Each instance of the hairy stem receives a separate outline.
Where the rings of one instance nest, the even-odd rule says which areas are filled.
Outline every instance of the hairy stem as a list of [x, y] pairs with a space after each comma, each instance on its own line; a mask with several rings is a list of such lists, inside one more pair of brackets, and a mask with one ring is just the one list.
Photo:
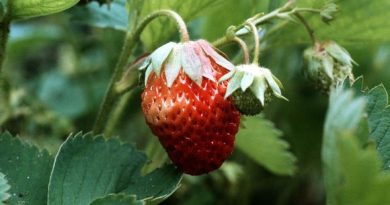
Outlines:
[[184, 22], [180, 16], [176, 13], [170, 10], [160, 10], [155, 12], [154, 12], [146, 17], [133, 29], [127, 33], [125, 38], [123, 47], [117, 63], [115, 67], [113, 75], [108, 86], [107, 90], [100, 108], [94, 125], [93, 132], [95, 134], [103, 133], [105, 129], [105, 126], [116, 103], [121, 95], [121, 93], [117, 91], [116, 87], [116, 83], [120, 80], [123, 74], [124, 70], [127, 66], [128, 60], [138, 40], [140, 35], [144, 29], [150, 22], [158, 17], [163, 16], [170, 17], [174, 19], [179, 29], [181, 36], [181, 41], [184, 42], [189, 41], [189, 37], [187, 29]]
[[299, 13], [295, 13], [294, 15], [298, 18], [305, 28], [311, 40], [313, 45], [315, 45], [316, 39], [314, 33], [314, 31], [310, 26], [304, 17]]
[[250, 59], [249, 54], [249, 50], [246, 43], [240, 38], [236, 36], [232, 39], [241, 47], [243, 54], [243, 58], [244, 64], [249, 64]]
[[249, 22], [247, 22], [247, 24], [252, 32], [255, 44], [254, 52], [253, 57], [252, 63], [256, 65], [258, 65], [260, 53], [260, 40], [257, 28], [256, 27], [253, 23]]
[[[242, 29], [248, 24], [245, 23], [249, 22], [253, 23], [256, 27], [258, 25], [265, 24], [264, 23], [276, 18], [281, 18], [281, 16], [286, 15], [300, 15], [301, 12], [321, 13], [321, 9], [307, 8], [292, 8], [292, 6], [295, 2], [294, 0], [290, 0], [285, 4], [281, 7], [270, 12], [266, 14], [259, 13], [250, 18], [245, 22], [235, 27], [235, 31], [237, 35], [243, 35], [247, 34], [246, 32], [242, 33], [239, 31]], [[214, 46], [218, 47], [228, 43], [232, 40], [225, 36], [224, 36], [213, 42]], [[306, 29], [311, 27], [306, 27], [306, 25], [305, 25]], [[306, 21], [305, 24], [306, 24], [308, 25]], [[313, 34], [311, 34], [312, 38]]]

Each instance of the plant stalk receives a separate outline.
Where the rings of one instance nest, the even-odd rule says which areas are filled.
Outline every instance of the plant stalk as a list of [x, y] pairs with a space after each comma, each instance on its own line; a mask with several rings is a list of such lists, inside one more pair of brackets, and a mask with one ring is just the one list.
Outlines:
[[[296, 2], [292, 0], [290, 0], [285, 4], [281, 7], [270, 12], [264, 15], [260, 13], [255, 15], [247, 20], [247, 21], [235, 27], [235, 32], [236, 32], [245, 27], [247, 22], [251, 22], [252, 23], [256, 26], [264, 23], [274, 18], [280, 18], [281, 14], [296, 15], [296, 14], [300, 15], [300, 12], [320, 13], [322, 11], [320, 9], [306, 8], [293, 8], [292, 10], [291, 6]], [[230, 42], [232, 40], [225, 36], [224, 36], [211, 43], [216, 47], [218, 47]]]
[[315, 34], [314, 36], [314, 31], [310, 26], [309, 24], [303, 16], [299, 13], [295, 13], [294, 15], [298, 18], [305, 28], [310, 38], [313, 45], [315, 45], [316, 41]]
[[260, 64], [259, 63], [260, 49], [260, 39], [257, 28], [256, 27], [254, 24], [248, 21], [247, 24], [252, 32], [255, 44], [254, 52], [253, 57], [252, 63], [256, 65]]
[[236, 36], [232, 39], [241, 47], [243, 55], [243, 63], [245, 64], [249, 64], [250, 58], [249, 54], [249, 50], [246, 43], [240, 38]]
[[9, 17], [8, 19], [6, 15], [3, 20], [0, 23], [0, 75], [2, 75], [2, 68], [5, 60], [6, 52], [6, 45], [8, 40], [10, 29], [10, 22]]

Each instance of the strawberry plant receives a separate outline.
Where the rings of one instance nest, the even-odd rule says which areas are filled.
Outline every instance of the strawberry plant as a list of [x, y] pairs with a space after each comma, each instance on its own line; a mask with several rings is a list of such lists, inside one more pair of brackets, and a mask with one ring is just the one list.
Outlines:
[[390, 198], [386, 191], [390, 186], [390, 133], [390, 113], [386, 87], [390, 86], [388, 67], [390, 62], [389, 2], [384, 0], [371, 1], [365, 0], [346, 1], [274, 0], [264, 1], [202, 0], [0, 0], [0, 205], [37, 204], [59, 205], [228, 204], [370, 205], [389, 204]]

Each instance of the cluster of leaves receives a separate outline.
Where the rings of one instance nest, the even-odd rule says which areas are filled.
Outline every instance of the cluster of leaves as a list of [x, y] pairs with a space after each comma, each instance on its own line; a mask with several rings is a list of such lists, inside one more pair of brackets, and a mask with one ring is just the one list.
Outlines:
[[4, 174], [6, 181], [1, 177], [1, 184], [9, 184], [10, 188], [2, 185], [0, 191], [5, 192], [1, 195], [9, 204], [112, 204], [124, 203], [129, 204], [152, 204], [164, 199], [177, 189], [182, 175], [173, 166], [167, 165], [143, 176], [141, 174], [141, 169], [147, 160], [146, 156], [129, 144], [124, 144], [116, 139], [107, 140], [100, 136], [84, 135], [80, 133], [69, 137], [63, 144], [55, 156], [49, 154], [45, 151], [41, 151], [36, 147], [23, 142], [18, 138], [12, 136], [8, 133], [2, 133], [0, 137], [0, 172]]
[[327, 191], [327, 204], [333, 205], [356, 204], [366, 205], [383, 204], [390, 203], [390, 197], [383, 192], [379, 191], [390, 187], [390, 174], [385, 170], [388, 170], [389, 158], [388, 154], [389, 148], [390, 136], [387, 131], [390, 124], [390, 113], [388, 109], [388, 96], [385, 88], [381, 85], [364, 92], [360, 92], [362, 82], [362, 78], [361, 80], [355, 83], [356, 90], [339, 87], [331, 93], [329, 107], [325, 123], [322, 156], [325, 186]]

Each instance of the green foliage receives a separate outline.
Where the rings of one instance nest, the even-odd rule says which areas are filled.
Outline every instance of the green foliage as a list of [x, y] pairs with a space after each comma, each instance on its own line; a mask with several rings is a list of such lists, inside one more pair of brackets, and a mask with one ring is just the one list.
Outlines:
[[177, 172], [174, 167], [168, 166], [157, 170], [145, 176], [141, 176], [140, 171], [146, 160], [146, 156], [128, 144], [121, 144], [117, 139], [106, 140], [100, 136], [94, 138], [91, 134], [83, 135], [80, 133], [76, 135], [69, 137], [61, 147], [56, 157], [54, 166], [50, 180], [48, 199], [50, 204], [88, 204], [96, 199], [112, 193], [125, 193], [131, 195], [135, 194], [140, 199], [150, 198], [150, 200], [167, 197], [176, 187], [181, 178], [181, 174]]
[[[36, 148], [26, 144], [4, 132], [0, 137], [0, 200], [7, 200], [11, 204], [47, 204], [67, 204], [106, 204], [128, 203], [141, 204], [155, 204], [162, 201], [176, 190], [182, 175], [173, 166], [169, 165], [159, 168], [144, 176], [141, 175], [140, 171], [146, 161], [146, 156], [128, 144], [122, 144], [116, 139], [106, 140], [100, 136], [94, 138], [89, 134], [85, 135], [79, 134], [69, 137], [61, 147], [56, 157], [53, 166], [53, 158], [45, 152], [41, 152]], [[141, 201], [135, 201], [131, 195], [136, 195]], [[1, 173], [6, 174], [9, 186]]]
[[33, 17], [42, 16], [48, 15], [60, 12], [69, 8], [73, 6], [80, 1], [78, 0], [13, 0], [8, 2], [10, 10], [11, 18], [15, 20], [33, 18]]
[[[81, 85], [80, 81], [73, 80], [69, 77], [57, 71], [53, 71], [46, 74], [42, 76], [41, 83], [37, 91], [38, 93], [38, 98], [44, 102], [49, 107], [57, 113], [63, 116], [74, 118], [79, 116], [88, 110], [88, 100], [86, 91]], [[70, 101], [66, 99], [73, 99]]]
[[107, 196], [99, 199], [97, 199], [90, 204], [93, 205], [143, 205], [146, 204], [142, 201], [138, 201], [136, 200], [136, 196], [130, 196], [122, 194], [111, 194]]
[[[344, 43], [350, 43], [385, 42], [390, 41], [390, 23], [388, 20], [390, 17], [390, 13], [386, 12], [390, 6], [390, 1], [353, 0], [355, 1], [343, 0], [336, 1], [340, 11], [336, 15], [336, 19], [331, 22], [330, 25], [324, 24], [316, 14], [304, 14], [308, 17], [310, 25], [315, 29], [317, 36], [324, 40], [331, 39], [343, 44]], [[284, 31], [282, 32], [273, 33], [271, 37], [274, 42], [280, 44], [290, 44], [308, 42], [309, 38], [305, 35], [305, 31], [295, 24], [290, 23]], [[328, 0], [315, 1], [311, 0], [303, 0], [298, 2], [301, 7], [310, 7], [321, 8]]]
[[[222, 0], [188, 0], [184, 1], [180, 0], [161, 0], [157, 1], [153, 0], [146, 0], [144, 4], [141, 16], [146, 16], [151, 12], [160, 9], [171, 9], [179, 13], [183, 19], [187, 22], [191, 20], [198, 15], [208, 9], [223, 2]], [[175, 23], [171, 19], [165, 18], [159, 18], [150, 24], [145, 30], [141, 36], [142, 41], [148, 51], [149, 50], [156, 48], [161, 42], [165, 42], [169, 40], [172, 35], [176, 32], [175, 28]]]
[[345, 91], [340, 87], [331, 92], [329, 106], [324, 127], [324, 134], [322, 152], [323, 168], [325, 185], [327, 192], [328, 205], [336, 204], [338, 195], [338, 187], [339, 187], [343, 176], [341, 175], [342, 171], [341, 162], [342, 157], [338, 151], [338, 141], [339, 135], [346, 133], [352, 135], [357, 134], [358, 126], [363, 118], [365, 102], [363, 98], [354, 99], [354, 95], [351, 90]]
[[[278, 8], [280, 2], [285, 2], [282, 0], [273, 0], [268, 2], [266, 1], [240, 0], [241, 1], [233, 0], [224, 0], [206, 12], [202, 12], [200, 19], [202, 23], [201, 25], [196, 25], [196, 31], [194, 28], [194, 32], [199, 33], [202, 37], [206, 39], [213, 40], [219, 38], [225, 34], [228, 27], [232, 25], [238, 25], [242, 23], [246, 19], [259, 12], [267, 12], [267, 4], [274, 9]], [[246, 11], [244, 12], [236, 12], [238, 11]]]
[[370, 129], [370, 138], [376, 141], [377, 149], [383, 161], [383, 168], [387, 170], [390, 169], [390, 132], [388, 132], [390, 125], [390, 108], [388, 105], [388, 95], [386, 90], [383, 85], [379, 85], [369, 91], [365, 95], [367, 101], [367, 105], [366, 109], [368, 116], [368, 121]]
[[244, 124], [244, 128], [241, 128], [237, 136], [236, 141], [236, 145], [238, 149], [247, 155], [254, 160], [259, 164], [265, 167], [276, 174], [285, 175], [293, 175], [296, 170], [295, 161], [296, 163], [296, 158], [287, 150], [289, 147], [288, 143], [279, 138], [282, 134], [281, 131], [277, 130], [271, 122], [263, 118], [253, 117], [249, 117], [245, 119]]
[[327, 194], [327, 205], [347, 205], [352, 204], [365, 205], [386, 204], [390, 203], [390, 197], [386, 194], [380, 191], [390, 186], [390, 174], [381, 170], [381, 163], [374, 146], [367, 144], [368, 136], [368, 130], [366, 126], [361, 126], [366, 122], [365, 111], [365, 98], [361, 97], [355, 97], [351, 89], [346, 90], [341, 87], [331, 92], [329, 107], [325, 123], [322, 155], [324, 166], [324, 177]]
[[72, 10], [72, 20], [75, 22], [97, 27], [102, 28], [111, 28], [124, 31], [127, 31], [128, 25], [128, 19], [126, 14], [125, 1], [123, 0], [116, 0], [107, 5], [108, 4], [100, 5], [96, 2], [92, 2], [85, 6], [81, 7], [77, 7]]
[[3, 205], [4, 202], [10, 198], [10, 193], [9, 195], [8, 191], [10, 188], [10, 187], [7, 180], [6, 179], [4, 174], [0, 172], [0, 205]]
[[22, 142], [19, 138], [13, 137], [8, 133], [4, 133], [0, 135], [0, 172], [4, 173], [7, 177], [8, 182], [11, 188], [8, 192], [12, 196], [8, 199], [9, 204], [46, 204], [47, 194], [47, 187], [49, 180], [50, 173], [53, 162], [53, 158], [45, 151], [40, 151], [35, 147]]
[[338, 174], [341, 178], [337, 186], [331, 188], [337, 193], [334, 199], [330, 199], [331, 196], [328, 196], [328, 204], [347, 205], [353, 204], [356, 205], [375, 205], [390, 204], [390, 196], [383, 190], [387, 190], [390, 185], [390, 174], [386, 172], [382, 171], [380, 160], [374, 146], [362, 147], [361, 143], [357, 140], [355, 136], [344, 133], [337, 136], [336, 141], [337, 148], [333, 150], [339, 154], [339, 163], [334, 165], [339, 167], [340, 172]]

